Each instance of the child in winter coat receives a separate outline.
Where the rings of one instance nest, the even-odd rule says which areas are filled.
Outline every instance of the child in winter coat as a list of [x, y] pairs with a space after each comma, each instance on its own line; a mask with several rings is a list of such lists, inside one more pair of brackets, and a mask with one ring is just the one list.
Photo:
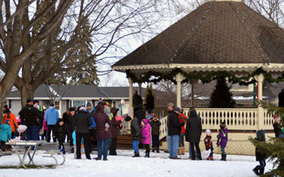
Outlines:
[[142, 140], [142, 144], [144, 144], [146, 149], [146, 153], [145, 157], [148, 157], [149, 159], [150, 155], [150, 151], [151, 135], [151, 126], [149, 122], [149, 119], [143, 119], [141, 123], [141, 126], [142, 138], [143, 136]]
[[0, 143], [1, 147], [0, 151], [4, 151], [6, 150], [5, 148], [6, 142], [12, 138], [11, 135], [12, 137], [12, 130], [10, 126], [10, 120], [7, 120], [5, 123], [5, 124], [0, 125]]
[[152, 126], [151, 132], [152, 130], [151, 134], [152, 132], [152, 152], [155, 152], [155, 149], [158, 154], [159, 152], [159, 136], [161, 123], [159, 119], [158, 119], [156, 115], [153, 114], [153, 117], [151, 121], [150, 122], [151, 128]]
[[[184, 125], [180, 127], [182, 128], [181, 129], [179, 138], [179, 142], [178, 155], [184, 155], [185, 151], [184, 138], [185, 140], [185, 125]], [[185, 124], [187, 121], [187, 117], [183, 114], [183, 110], [178, 107], [175, 107], [174, 110], [178, 115], [179, 122]]]
[[[255, 154], [256, 158], [256, 161], [260, 161], [259, 162], [260, 165], [257, 165], [253, 170], [253, 171], [256, 175], [260, 175], [264, 174], [264, 170], [266, 165], [265, 158], [266, 158], [266, 154], [259, 152], [260, 151], [256, 148]], [[258, 130], [256, 136], [258, 137], [254, 138], [258, 141], [265, 143], [265, 131], [263, 130]]]
[[221, 146], [222, 156], [221, 160], [226, 161], [226, 155], [225, 148], [227, 144], [228, 138], [228, 130], [225, 124], [225, 122], [222, 122], [220, 125], [219, 135], [218, 133], [217, 138], [217, 148], [220, 145]]
[[206, 150], [209, 150], [210, 148], [211, 151], [208, 157], [207, 156], [207, 160], [213, 160], [213, 149], [214, 151], [212, 143], [211, 131], [212, 130], [208, 129], [206, 131], [206, 136], [204, 140]]
[[59, 118], [61, 119], [58, 119], [57, 124], [58, 137], [59, 147], [60, 151], [64, 154], [66, 153], [65, 151], [64, 144], [63, 144], [65, 140], [65, 128], [63, 119]]
[[140, 141], [142, 136], [140, 127], [138, 118], [136, 117], [135, 116], [132, 120], [132, 118], [128, 116], [125, 118], [125, 122], [127, 122], [131, 121], [131, 134], [133, 142], [132, 147], [133, 145], [134, 152], [134, 156], [132, 157], [140, 157], [139, 152], [139, 141]]

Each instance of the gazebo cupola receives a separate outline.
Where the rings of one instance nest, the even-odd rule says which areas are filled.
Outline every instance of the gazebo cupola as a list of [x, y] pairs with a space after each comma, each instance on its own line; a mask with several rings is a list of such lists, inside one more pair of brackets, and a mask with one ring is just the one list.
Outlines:
[[[283, 81], [284, 63], [284, 30], [266, 18], [247, 6], [240, 0], [229, 1], [225, 0], [209, 0], [198, 8], [134, 51], [113, 65], [113, 70], [117, 71], [126, 72], [129, 79], [130, 87], [132, 90], [132, 83], [157, 82], [163, 79], [172, 80], [177, 83], [177, 106], [181, 106], [181, 81], [193, 82], [199, 79], [204, 82], [208, 82], [222, 75], [228, 77], [230, 81], [237, 83], [247, 83], [258, 82], [259, 86], [259, 99], [262, 99], [262, 84], [263, 80], [267, 80], [271, 82]], [[130, 106], [132, 106], [132, 91], [130, 90]]]

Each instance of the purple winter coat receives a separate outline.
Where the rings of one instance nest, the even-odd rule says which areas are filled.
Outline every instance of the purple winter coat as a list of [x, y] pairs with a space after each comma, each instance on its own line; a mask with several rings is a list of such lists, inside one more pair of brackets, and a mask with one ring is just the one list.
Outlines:
[[145, 126], [141, 128], [142, 136], [143, 137], [142, 140], [142, 144], [151, 144], [151, 126], [148, 119], [144, 119], [141, 121], [144, 121], [145, 125]]
[[108, 123], [111, 128], [111, 122], [108, 116], [104, 112], [104, 107], [101, 105], [97, 105], [95, 109], [94, 120], [95, 118], [96, 126], [96, 139], [99, 140], [107, 139], [112, 138], [111, 130], [110, 127], [107, 133], [105, 130], [105, 124]]
[[219, 130], [219, 131], [217, 143], [218, 147], [220, 145], [222, 147], [226, 147], [228, 139], [228, 129], [226, 128], [222, 129]]

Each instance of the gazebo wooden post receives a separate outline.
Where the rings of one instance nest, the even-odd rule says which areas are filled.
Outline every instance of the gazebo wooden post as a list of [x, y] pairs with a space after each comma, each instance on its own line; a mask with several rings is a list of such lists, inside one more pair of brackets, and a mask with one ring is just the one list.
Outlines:
[[129, 84], [129, 113], [131, 118], [134, 118], [133, 102], [133, 82], [131, 78], [128, 78]]
[[[258, 109], [258, 117], [256, 129], [259, 130], [263, 128], [264, 122], [264, 111], [263, 106], [262, 108], [259, 104]], [[257, 76], [258, 88], [258, 101], [262, 101], [263, 93], [263, 86], [264, 78], [263, 74], [261, 74]]]
[[181, 98], [182, 90], [181, 83], [184, 77], [181, 73], [179, 73], [176, 75], [177, 89], [177, 102], [176, 106], [181, 108]]
[[195, 102], [194, 94], [195, 96], [195, 91], [194, 93], [195, 89], [194, 91], [194, 86], [197, 81], [195, 80], [190, 80], [191, 86], [191, 107], [194, 107], [195, 105], [194, 100]]

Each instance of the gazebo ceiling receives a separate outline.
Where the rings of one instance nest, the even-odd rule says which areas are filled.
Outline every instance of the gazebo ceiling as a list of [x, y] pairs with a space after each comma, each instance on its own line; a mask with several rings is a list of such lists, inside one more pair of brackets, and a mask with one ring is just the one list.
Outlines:
[[[144, 44], [134, 51], [113, 65], [113, 69], [119, 71], [134, 70], [138, 69], [142, 70], [174, 68], [195, 69], [208, 68], [222, 68], [226, 70], [226, 68], [236, 69], [240, 67], [245, 70], [249, 68], [252, 70], [262, 67], [266, 68], [271, 71], [283, 71], [284, 61], [284, 30], [247, 6], [242, 2], [226, 2], [210, 1], [205, 3], [194, 11], [183, 18], [151, 40]], [[268, 63], [271, 65], [262, 65]]]

